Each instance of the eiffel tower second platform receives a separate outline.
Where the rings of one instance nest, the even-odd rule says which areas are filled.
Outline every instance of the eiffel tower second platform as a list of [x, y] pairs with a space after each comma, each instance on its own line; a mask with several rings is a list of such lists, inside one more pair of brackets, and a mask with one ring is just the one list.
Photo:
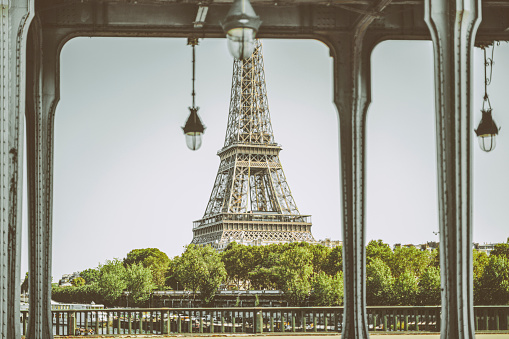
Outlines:
[[229, 117], [224, 146], [218, 153], [221, 161], [212, 192], [204, 216], [193, 223], [193, 244], [210, 245], [218, 249], [223, 249], [232, 241], [249, 245], [263, 245], [273, 243], [284, 243], [304, 241], [314, 243], [314, 239], [311, 232], [311, 215], [301, 215], [295, 203], [284, 173], [279, 157], [280, 147], [274, 140], [268, 105], [261, 43], [257, 40], [256, 47], [251, 58], [242, 61], [234, 60]]

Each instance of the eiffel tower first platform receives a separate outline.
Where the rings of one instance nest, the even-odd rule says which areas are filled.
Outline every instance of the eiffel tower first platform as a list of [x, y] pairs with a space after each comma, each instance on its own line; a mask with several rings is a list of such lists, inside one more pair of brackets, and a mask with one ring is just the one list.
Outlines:
[[205, 245], [209, 244], [217, 249], [223, 249], [232, 241], [243, 244], [256, 245], [302, 241], [315, 242], [311, 232], [311, 216], [300, 214], [285, 177], [279, 157], [280, 147], [274, 140], [267, 99], [261, 42], [257, 40], [255, 49], [251, 58], [243, 61], [234, 60], [231, 96], [228, 121], [224, 147], [217, 153], [221, 160], [214, 186], [203, 218], [193, 223], [193, 244]]

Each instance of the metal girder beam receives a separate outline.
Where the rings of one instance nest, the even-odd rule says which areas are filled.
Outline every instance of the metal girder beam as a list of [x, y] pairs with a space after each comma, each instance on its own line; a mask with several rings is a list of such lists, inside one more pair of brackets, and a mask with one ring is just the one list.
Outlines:
[[33, 1], [8, 1], [0, 0], [0, 7], [0, 338], [16, 339], [20, 337], [19, 317], [20, 303], [20, 284], [21, 234], [23, 158], [23, 129], [24, 123], [23, 116], [25, 109], [25, 82], [26, 48], [28, 28], [34, 15], [34, 6]]
[[426, 0], [425, 20], [429, 27], [434, 47], [435, 91], [438, 179], [440, 243], [441, 293], [442, 305], [441, 338], [467, 339], [474, 338], [472, 250], [471, 183], [471, 141], [472, 129], [470, 124], [472, 113], [472, 63], [474, 42], [477, 30], [481, 20], [481, 0]]

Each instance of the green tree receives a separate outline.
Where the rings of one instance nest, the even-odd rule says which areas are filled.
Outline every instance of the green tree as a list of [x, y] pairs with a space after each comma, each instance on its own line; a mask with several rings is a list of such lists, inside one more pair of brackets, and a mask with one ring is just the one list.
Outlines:
[[191, 244], [186, 247], [186, 251], [180, 257], [176, 257], [175, 274], [179, 282], [181, 282], [185, 289], [192, 290], [195, 298], [196, 291], [200, 291], [200, 295], [203, 302], [207, 304], [212, 301], [219, 286], [226, 279], [226, 271], [224, 265], [221, 260], [220, 254], [215, 251], [212, 247], [208, 246], [200, 247]]
[[509, 243], [498, 243], [500, 244], [496, 244], [494, 249], [490, 252], [490, 256], [503, 256], [507, 258], [509, 258]]
[[440, 270], [433, 266], [428, 266], [420, 278], [418, 285], [418, 300], [420, 304], [425, 305], [440, 305], [441, 299]]
[[153, 277], [153, 282], [161, 289], [165, 287], [166, 274], [170, 261], [167, 255], [163, 252], [156, 248], [146, 248], [144, 249], [135, 249], [129, 252], [124, 260], [125, 267], [129, 266], [136, 263], [141, 264], [145, 267], [150, 269]]
[[504, 256], [490, 255], [489, 261], [484, 270], [480, 283], [479, 294], [479, 303], [486, 305], [504, 305], [509, 304], [509, 258]]
[[99, 279], [100, 273], [98, 268], [90, 268], [80, 272], [80, 276], [85, 280], [85, 284], [89, 285], [97, 283]]
[[242, 285], [248, 288], [249, 274], [254, 264], [254, 258], [253, 251], [248, 246], [240, 245], [232, 241], [222, 253], [221, 259], [224, 264], [227, 274], [228, 281], [236, 285], [237, 289], [240, 289]]
[[21, 293], [26, 293], [28, 292], [29, 284], [29, 274], [27, 271], [25, 277], [21, 286]]
[[366, 266], [366, 292], [367, 304], [372, 306], [383, 305], [389, 305], [392, 303], [394, 294], [394, 286], [395, 280], [389, 267], [381, 258], [376, 257]]
[[111, 260], [107, 260], [104, 265], [99, 265], [99, 273], [98, 286], [99, 290], [103, 297], [106, 303], [110, 304], [114, 304], [122, 295], [127, 286], [126, 281], [126, 270], [121, 260], [114, 258], [116, 259]]
[[311, 277], [313, 272], [312, 255], [310, 249], [305, 247], [296, 247], [296, 246], [287, 250], [281, 254], [279, 265], [274, 268], [274, 272], [278, 278], [278, 288], [284, 291], [285, 297], [290, 304], [294, 306], [302, 306], [306, 302], [311, 290]]
[[321, 272], [314, 276], [312, 284], [312, 294], [313, 306], [339, 306], [343, 304], [343, 273], [341, 272], [336, 273], [333, 277], [323, 272]]
[[395, 279], [394, 288], [394, 292], [395, 300], [398, 305], [415, 305], [418, 293], [418, 280], [415, 274], [411, 269], [407, 269]]
[[128, 296], [130, 303], [134, 305], [140, 305], [144, 302], [149, 299], [151, 291], [157, 287], [153, 282], [153, 277], [152, 272], [148, 267], [144, 267], [142, 263], [133, 263], [126, 268], [126, 289], [129, 293]]
[[474, 299], [474, 303], [479, 305], [484, 304], [483, 300], [484, 296], [482, 290], [481, 292], [482, 286], [482, 276], [483, 278], [485, 267], [489, 264], [489, 259], [486, 253], [475, 249], [473, 249], [473, 279]]
[[333, 276], [343, 270], [342, 251], [343, 250], [342, 246], [335, 246], [329, 253], [325, 261], [325, 263], [324, 272], [328, 274], [329, 275]]
[[310, 250], [312, 254], [312, 262], [313, 272], [316, 273], [324, 272], [328, 270], [328, 264], [327, 260], [333, 250], [320, 244], [315, 244], [310, 246]]
[[276, 269], [280, 263], [280, 259], [283, 248], [287, 248], [280, 245], [271, 245], [267, 246], [249, 246], [253, 254], [253, 267], [248, 274], [252, 289], [273, 289], [278, 288], [278, 283], [279, 279], [277, 274]]
[[76, 287], [84, 286], [85, 284], [85, 279], [81, 277], [77, 277], [75, 278], [71, 281], [71, 284]]
[[430, 264], [431, 262], [431, 254], [427, 251], [423, 251], [416, 248], [412, 246], [413, 247], [405, 247], [395, 248], [393, 256], [389, 260], [388, 264], [391, 269], [393, 274], [396, 278], [402, 274], [407, 270], [410, 270], [414, 276], [419, 277]]
[[378, 258], [382, 260], [383, 262], [388, 263], [391, 259], [393, 255], [393, 252], [389, 245], [385, 243], [381, 240], [371, 240], [366, 247], [366, 256], [367, 260], [366, 261], [367, 264], [371, 263], [374, 259]]
[[92, 285], [86, 285], [77, 287], [75, 286], [66, 287], [52, 286], [52, 299], [59, 302], [66, 303], [84, 303], [89, 304], [93, 302], [103, 303], [103, 298], [96, 284]]

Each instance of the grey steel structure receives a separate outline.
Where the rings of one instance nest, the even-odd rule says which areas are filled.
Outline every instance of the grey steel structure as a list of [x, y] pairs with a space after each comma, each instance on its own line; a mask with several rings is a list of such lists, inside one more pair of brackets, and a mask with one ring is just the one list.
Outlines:
[[255, 50], [250, 58], [244, 61], [234, 60], [231, 95], [228, 122], [224, 146], [218, 153], [221, 161], [212, 192], [203, 217], [193, 223], [193, 244], [210, 245], [221, 250], [231, 242], [255, 244], [284, 243], [296, 241], [315, 242], [311, 232], [311, 217], [300, 214], [290, 190], [279, 157], [280, 147], [274, 140], [267, 97], [262, 49], [262, 43], [257, 39]]
[[[343, 250], [345, 296], [343, 338], [367, 338], [365, 295], [365, 151], [366, 115], [371, 101], [370, 58], [375, 44], [388, 39], [431, 40], [434, 47], [438, 190], [440, 228], [442, 303], [441, 338], [474, 338], [473, 324], [471, 183], [472, 89], [472, 54], [474, 43], [509, 39], [509, 2], [505, 0], [341, 0], [252, 0], [253, 6], [263, 22], [258, 34], [258, 38], [319, 39], [328, 46], [333, 60], [334, 101], [339, 115], [341, 174]], [[52, 339], [50, 302], [51, 280], [54, 117], [59, 98], [59, 58], [62, 45], [75, 36], [185, 37], [197, 33], [204, 38], [225, 38], [219, 22], [224, 19], [232, 1], [166, 0], [0, 0], [0, 338], [19, 338], [19, 326], [21, 219], [24, 116], [27, 131], [30, 298], [29, 338]], [[200, 29], [194, 27], [198, 4], [209, 6], [208, 15]]]

